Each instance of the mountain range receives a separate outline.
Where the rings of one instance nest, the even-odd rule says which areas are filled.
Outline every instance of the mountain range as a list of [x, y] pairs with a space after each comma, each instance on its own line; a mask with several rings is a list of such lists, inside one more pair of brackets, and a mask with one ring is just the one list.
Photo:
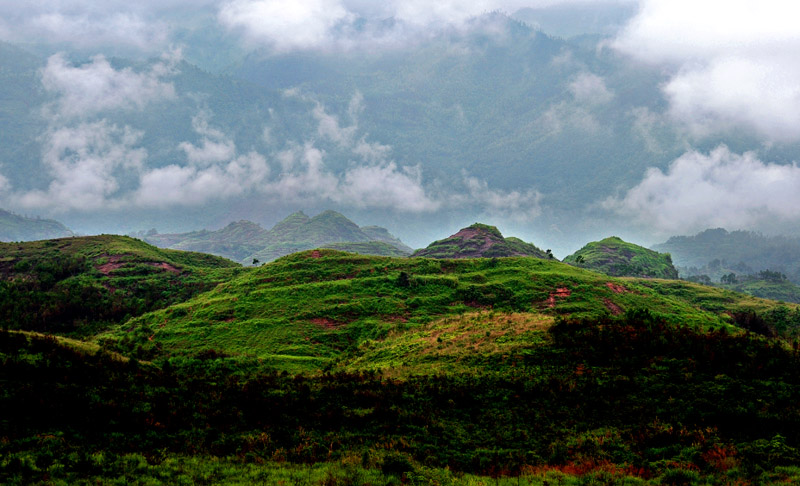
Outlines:
[[222, 256], [241, 263], [268, 262], [285, 255], [299, 251], [316, 248], [334, 248], [344, 251], [353, 251], [357, 253], [391, 256], [403, 256], [411, 254], [413, 250], [383, 228], [376, 226], [360, 227], [336, 211], [327, 210], [313, 217], [309, 217], [301, 211], [290, 215], [267, 231], [256, 223], [248, 221], [233, 222], [218, 231], [205, 230], [179, 234], [142, 234], [142, 238], [154, 245], [167, 248], [204, 252]]

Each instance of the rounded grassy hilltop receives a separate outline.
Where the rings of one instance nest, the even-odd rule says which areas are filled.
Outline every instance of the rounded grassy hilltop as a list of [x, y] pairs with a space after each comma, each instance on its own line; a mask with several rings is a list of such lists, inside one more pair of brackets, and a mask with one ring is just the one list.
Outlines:
[[552, 254], [541, 250], [534, 245], [513, 237], [505, 238], [495, 226], [475, 223], [442, 240], [435, 241], [424, 249], [417, 250], [411, 257], [423, 257], [445, 259], [476, 258], [512, 257], [527, 256], [546, 259], [552, 259]]
[[603, 240], [589, 243], [573, 254], [565, 258], [564, 262], [584, 268], [591, 269], [612, 276], [622, 276], [652, 278], [678, 279], [678, 272], [673, 265], [670, 254], [661, 253], [627, 242], [616, 236], [612, 236]]

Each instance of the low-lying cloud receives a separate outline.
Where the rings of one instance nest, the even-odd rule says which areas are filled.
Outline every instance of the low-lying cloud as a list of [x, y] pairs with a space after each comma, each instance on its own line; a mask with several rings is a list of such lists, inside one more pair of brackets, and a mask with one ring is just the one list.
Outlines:
[[[240, 34], [248, 45], [269, 47], [275, 54], [298, 50], [347, 50], [357, 48], [394, 47], [406, 45], [411, 41], [428, 38], [446, 29], [455, 30], [470, 28], [470, 21], [476, 17], [489, 12], [500, 11], [510, 14], [522, 8], [540, 8], [560, 4], [581, 3], [581, 0], [445, 0], [433, 2], [422, 0], [390, 0], [379, 2], [360, 0], [296, 0], [290, 4], [277, 0], [230, 0], [219, 6], [219, 23], [229, 30]], [[624, 0], [599, 0], [603, 3], [629, 3]]]
[[672, 116], [683, 123], [697, 136], [702, 137], [742, 128], [750, 130], [769, 141], [800, 141], [800, 62], [796, 54], [800, 48], [800, 30], [796, 25], [800, 4], [780, 0], [766, 0], [756, 3], [744, 0], [718, 0], [699, 2], [687, 0], [642, 0], [640, 11], [613, 43], [614, 48], [647, 62], [671, 66], [673, 74], [663, 89], [670, 102]]
[[151, 102], [175, 98], [174, 84], [164, 79], [173, 73], [175, 61], [179, 58], [179, 53], [174, 53], [153, 64], [145, 72], [137, 72], [130, 68], [116, 70], [103, 55], [94, 56], [91, 62], [81, 65], [75, 65], [69, 62], [63, 54], [57, 54], [50, 57], [42, 72], [42, 83], [44, 88], [57, 96], [57, 101], [47, 109], [49, 116], [67, 118], [89, 118], [102, 112], [116, 110], [142, 109]]
[[117, 199], [120, 187], [119, 181], [125, 174], [135, 173], [142, 169], [147, 156], [147, 151], [137, 146], [143, 133], [126, 126], [120, 127], [104, 121], [84, 123], [73, 126], [54, 129], [46, 135], [45, 148], [42, 158], [45, 168], [52, 177], [52, 181], [46, 190], [32, 190], [15, 195], [18, 204], [25, 208], [44, 208], [58, 211], [77, 210], [86, 211], [106, 209]]
[[671, 163], [666, 172], [653, 168], [649, 169], [641, 182], [620, 198], [611, 198], [603, 203], [604, 207], [645, 227], [669, 234], [696, 232], [711, 227], [758, 229], [763, 222], [771, 220], [795, 224], [800, 222], [800, 169], [795, 165], [782, 165], [764, 162], [751, 152], [741, 154], [733, 153], [724, 145], [707, 154], [691, 150]]

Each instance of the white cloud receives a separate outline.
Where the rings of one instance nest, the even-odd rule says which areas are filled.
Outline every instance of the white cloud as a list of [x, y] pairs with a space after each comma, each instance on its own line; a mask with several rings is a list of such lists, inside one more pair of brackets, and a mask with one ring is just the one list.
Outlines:
[[323, 105], [317, 102], [312, 112], [313, 116], [318, 121], [318, 131], [319, 135], [328, 139], [342, 146], [351, 146], [353, 137], [358, 128], [356, 119], [352, 125], [345, 127], [340, 126], [338, 117], [327, 113]]
[[[222, 5], [219, 12], [219, 22], [230, 30], [240, 33], [248, 44], [270, 47], [274, 52], [283, 53], [295, 50], [344, 50], [360, 47], [393, 47], [406, 45], [409, 41], [428, 38], [446, 29], [469, 30], [471, 20], [480, 15], [494, 11], [502, 11], [510, 14], [522, 8], [531, 7], [546, 7], [559, 4], [580, 3], [587, 0], [441, 0], [434, 2], [423, 0], [388, 0], [380, 2], [360, 0], [296, 0], [290, 3], [277, 0], [231, 0]], [[503, 36], [505, 31], [497, 25], [486, 24], [480, 27]], [[626, 0], [595, 0], [599, 3], [627, 3]]]
[[202, 113], [193, 118], [192, 123], [194, 131], [203, 137], [200, 146], [197, 146], [188, 142], [181, 142], [178, 146], [186, 155], [189, 162], [196, 165], [208, 165], [230, 160], [235, 156], [236, 150], [234, 142], [222, 132], [209, 126], [208, 119], [208, 114]]
[[222, 6], [219, 13], [220, 22], [229, 29], [240, 31], [248, 42], [268, 45], [278, 52], [316, 48], [328, 43], [337, 25], [349, 22], [353, 15], [338, 0], [297, 0], [290, 2], [279, 0], [235, 0]]
[[675, 73], [663, 89], [671, 102], [672, 116], [686, 124], [698, 137], [741, 127], [754, 131], [769, 141], [800, 141], [800, 62], [796, 55], [800, 48], [800, 31], [796, 24], [800, 9], [800, 4], [783, 0], [764, 0], [756, 3], [748, 0], [709, 0], [702, 2], [686, 0], [642, 0], [640, 11], [613, 43], [614, 47], [646, 62], [671, 65]]
[[760, 161], [754, 153], [735, 154], [723, 145], [706, 155], [695, 151], [688, 152], [671, 163], [666, 173], [654, 168], [649, 169], [641, 183], [631, 189], [621, 198], [610, 198], [603, 203], [604, 207], [650, 228], [669, 233], [698, 231], [710, 227], [745, 228], [758, 228], [762, 222], [772, 219], [794, 223], [800, 222], [800, 169], [795, 165], [781, 165]]
[[608, 103], [614, 98], [614, 94], [607, 87], [603, 78], [594, 74], [588, 72], [584, 72], [577, 75], [569, 85], [569, 89], [575, 101], [581, 104], [596, 105], [600, 105]]
[[704, 136], [739, 127], [746, 127], [773, 141], [800, 141], [800, 65], [793, 56], [792, 60], [772, 58], [721, 57], [710, 61], [702, 67], [684, 70], [677, 75], [665, 86], [664, 90], [671, 102], [671, 114], [682, 121], [698, 136]]
[[429, 197], [422, 185], [422, 175], [419, 167], [407, 167], [400, 170], [393, 161], [386, 164], [357, 167], [346, 171], [337, 192], [331, 196], [337, 202], [362, 208], [392, 208], [410, 212], [429, 212], [437, 209], [441, 204]]
[[144, 149], [136, 147], [143, 134], [128, 127], [121, 128], [103, 121], [55, 129], [46, 135], [43, 162], [53, 178], [47, 190], [34, 190], [16, 195], [17, 204], [27, 208], [51, 208], [58, 211], [74, 210], [94, 210], [106, 208], [114, 204], [113, 200], [119, 188], [119, 179], [122, 174], [136, 172], [142, 167], [147, 155]]
[[508, 191], [501, 191], [490, 189], [487, 182], [468, 175], [464, 172], [463, 179], [466, 190], [466, 195], [456, 195], [452, 200], [458, 204], [477, 205], [480, 211], [490, 217], [500, 217], [519, 222], [531, 221], [541, 214], [540, 200], [542, 196], [538, 191], [531, 189], [522, 192], [514, 190]]
[[257, 189], [267, 181], [270, 171], [266, 159], [258, 153], [253, 152], [240, 156], [225, 164], [219, 164], [205, 167], [170, 165], [165, 167], [153, 169], [142, 174], [139, 187], [132, 198], [136, 205], [148, 207], [154, 206], [183, 205], [190, 206], [203, 204], [209, 201], [223, 199], [241, 195]]
[[588, 134], [595, 135], [599, 133], [610, 133], [610, 126], [603, 126], [597, 118], [594, 112], [614, 99], [614, 93], [606, 87], [604, 78], [588, 72], [581, 72], [572, 78], [567, 85], [567, 89], [573, 97], [551, 105], [539, 118], [537, 124], [545, 129], [553, 135], [558, 135], [568, 127]]
[[149, 103], [175, 97], [175, 91], [172, 83], [162, 81], [162, 77], [173, 72], [169, 67], [176, 59], [165, 59], [155, 64], [146, 72], [136, 72], [129, 68], [115, 70], [102, 54], [93, 57], [91, 63], [75, 66], [69, 63], [61, 53], [50, 57], [46, 66], [42, 72], [42, 82], [45, 89], [59, 96], [55, 104], [47, 109], [55, 111], [54, 115], [69, 118], [86, 118], [108, 110], [141, 109]]

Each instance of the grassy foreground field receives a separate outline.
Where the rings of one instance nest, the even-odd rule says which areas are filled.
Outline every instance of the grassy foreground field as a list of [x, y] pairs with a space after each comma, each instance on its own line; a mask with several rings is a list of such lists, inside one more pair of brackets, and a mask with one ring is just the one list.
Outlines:
[[611, 277], [555, 261], [533, 258], [439, 260], [360, 256], [327, 249], [302, 252], [256, 268], [229, 267], [216, 260], [206, 267], [189, 265], [197, 257], [132, 251], [135, 239], [115, 253], [106, 249], [88, 257], [79, 278], [108, 282], [131, 277], [98, 270], [104, 265], [125, 262], [149, 267], [166, 263], [182, 271], [143, 274], [178, 287], [175, 274], [197, 279], [211, 289], [131, 318], [109, 323], [85, 341], [38, 332], [0, 331], [0, 482], [10, 484], [372, 484], [690, 484], [705, 485], [786, 484], [796, 480], [800, 461], [800, 345], [795, 339], [800, 313], [796, 307], [684, 281]]

